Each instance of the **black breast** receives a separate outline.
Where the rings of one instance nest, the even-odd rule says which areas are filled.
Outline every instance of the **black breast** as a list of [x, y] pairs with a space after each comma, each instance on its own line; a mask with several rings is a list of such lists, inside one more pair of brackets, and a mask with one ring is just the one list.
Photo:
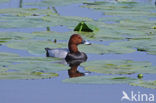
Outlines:
[[86, 54], [82, 52], [77, 52], [79, 53], [68, 53], [65, 59], [67, 62], [73, 60], [81, 60], [86, 61], [87, 59], [87, 55]]

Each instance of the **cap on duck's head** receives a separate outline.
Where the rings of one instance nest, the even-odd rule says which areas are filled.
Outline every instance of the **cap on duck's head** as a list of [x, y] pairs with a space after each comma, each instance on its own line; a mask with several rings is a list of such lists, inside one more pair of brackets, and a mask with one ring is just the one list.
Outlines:
[[83, 41], [82, 37], [78, 34], [74, 34], [70, 37], [69, 42], [69, 46], [71, 44], [78, 45], [83, 43]]

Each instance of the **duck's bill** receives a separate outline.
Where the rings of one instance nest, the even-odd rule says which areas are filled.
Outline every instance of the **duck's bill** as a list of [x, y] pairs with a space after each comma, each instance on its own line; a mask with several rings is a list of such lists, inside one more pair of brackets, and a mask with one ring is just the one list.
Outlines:
[[91, 43], [89, 41], [85, 40], [84, 41], [83, 39], [82, 44], [91, 45]]

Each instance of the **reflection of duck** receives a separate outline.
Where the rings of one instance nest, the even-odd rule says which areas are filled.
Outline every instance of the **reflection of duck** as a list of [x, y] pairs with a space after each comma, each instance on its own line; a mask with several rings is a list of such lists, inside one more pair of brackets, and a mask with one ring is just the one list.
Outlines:
[[68, 70], [68, 74], [70, 78], [82, 76], [86, 75], [84, 74], [86, 73], [82, 73], [77, 70], [78, 66], [83, 62], [85, 61], [79, 60], [73, 60], [69, 62], [68, 63], [71, 68]]
[[64, 58], [68, 61], [73, 60], [85, 60], [87, 59], [87, 55], [85, 53], [81, 52], [80, 53], [77, 46], [80, 44], [91, 44], [83, 40], [81, 36], [78, 34], [73, 34], [70, 38], [69, 42], [68, 43], [68, 49], [64, 48], [57, 48], [55, 49], [45, 48], [47, 56], [47, 57], [51, 57]]

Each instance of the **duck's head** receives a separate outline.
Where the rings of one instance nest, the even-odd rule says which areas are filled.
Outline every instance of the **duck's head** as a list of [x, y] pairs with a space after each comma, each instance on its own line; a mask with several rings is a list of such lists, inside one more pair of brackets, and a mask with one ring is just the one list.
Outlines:
[[85, 43], [84, 42], [84, 41], [80, 35], [78, 34], [74, 34], [70, 37], [69, 42], [69, 44], [72, 45], [72, 44], [77, 45]]
[[74, 34], [70, 37], [69, 42], [69, 44], [76, 44], [74, 45], [85, 44], [89, 45], [92, 44], [82, 38], [79, 34]]
[[73, 34], [70, 38], [68, 44], [69, 50], [71, 53], [75, 53], [79, 51], [78, 50], [77, 45], [82, 44], [86, 44], [90, 45], [90, 43], [84, 40], [83, 39], [79, 34]]

